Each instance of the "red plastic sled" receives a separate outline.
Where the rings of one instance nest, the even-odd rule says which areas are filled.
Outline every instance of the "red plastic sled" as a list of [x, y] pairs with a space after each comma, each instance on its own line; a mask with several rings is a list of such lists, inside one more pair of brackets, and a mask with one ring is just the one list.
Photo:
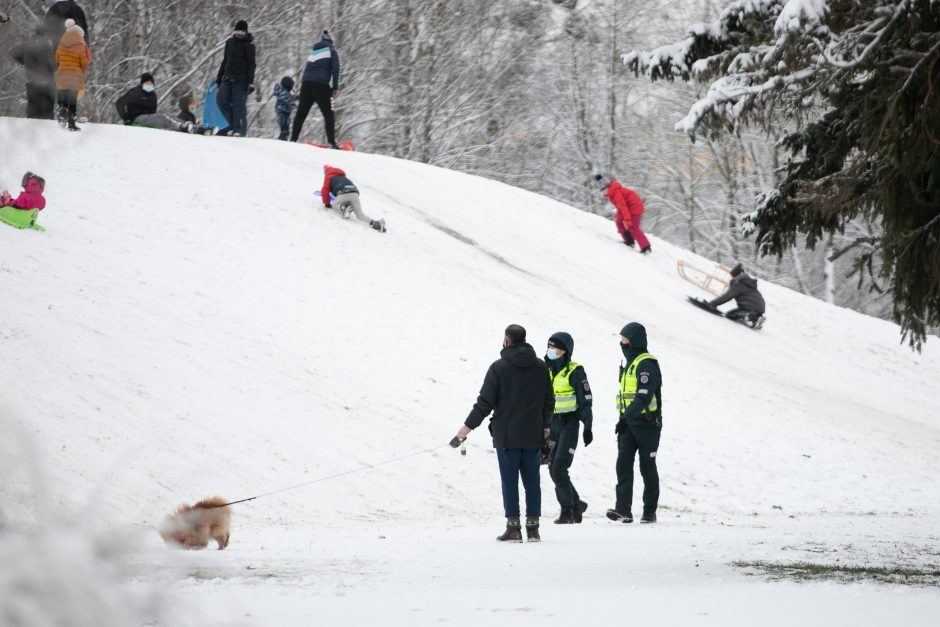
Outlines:
[[[340, 150], [348, 151], [352, 151], [355, 149], [354, 144], [350, 141], [346, 140], [338, 143]], [[306, 144], [312, 146], [322, 148], [329, 148], [329, 146], [327, 145], [316, 143], [311, 141], [307, 141]]]

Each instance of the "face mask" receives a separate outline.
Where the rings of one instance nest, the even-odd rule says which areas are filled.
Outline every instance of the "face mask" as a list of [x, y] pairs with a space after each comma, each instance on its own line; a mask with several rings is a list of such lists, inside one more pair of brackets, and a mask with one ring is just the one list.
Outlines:
[[628, 357], [632, 347], [628, 344], [621, 344], [621, 348], [623, 353], [625, 357]]
[[155, 87], [153, 85], [145, 84], [141, 86], [144, 91], [149, 93], [154, 91]]
[[546, 355], [550, 360], [557, 360], [561, 355], [561, 350], [553, 348], [548, 348]]
[[196, 111], [196, 107], [195, 105], [188, 107], [189, 112], [193, 113]]

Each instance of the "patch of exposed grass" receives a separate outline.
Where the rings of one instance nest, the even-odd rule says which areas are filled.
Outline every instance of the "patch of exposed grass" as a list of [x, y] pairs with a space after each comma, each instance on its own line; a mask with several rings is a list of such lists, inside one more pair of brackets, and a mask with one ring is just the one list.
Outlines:
[[932, 566], [921, 568], [898, 566], [879, 567], [875, 566], [854, 566], [835, 564], [824, 564], [808, 562], [790, 562], [741, 561], [732, 563], [734, 567], [755, 571], [748, 574], [763, 574], [774, 580], [791, 580], [800, 582], [817, 581], [833, 581], [841, 583], [852, 583], [866, 581], [906, 585], [940, 587], [940, 567]]

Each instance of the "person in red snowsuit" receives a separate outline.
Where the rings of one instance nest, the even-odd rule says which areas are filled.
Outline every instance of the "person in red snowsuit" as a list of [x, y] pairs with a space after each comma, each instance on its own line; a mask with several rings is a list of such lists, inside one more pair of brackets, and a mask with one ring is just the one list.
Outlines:
[[608, 179], [598, 173], [595, 178], [598, 189], [616, 208], [615, 221], [618, 231], [626, 244], [633, 247], [635, 243], [639, 245], [641, 253], [646, 254], [651, 252], [650, 243], [640, 227], [641, 218], [644, 211], [644, 206], [642, 200], [636, 192], [622, 185], [618, 181]]

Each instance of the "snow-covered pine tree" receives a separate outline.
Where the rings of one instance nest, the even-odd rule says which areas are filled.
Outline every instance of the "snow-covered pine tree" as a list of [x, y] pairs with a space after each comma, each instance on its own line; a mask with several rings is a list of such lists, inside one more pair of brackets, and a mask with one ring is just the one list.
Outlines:
[[883, 226], [877, 237], [857, 237], [849, 247], [833, 252], [836, 256], [853, 251], [856, 270], [881, 278], [893, 296], [903, 336], [918, 349], [930, 328], [940, 326], [940, 0], [733, 0], [713, 23], [692, 25], [683, 41], [646, 52], [633, 51], [623, 57], [627, 67], [653, 80], [677, 78], [711, 83], [706, 95], [692, 106], [687, 116], [675, 126], [695, 139], [696, 134], [717, 138], [748, 125], [784, 129], [781, 144], [787, 155], [774, 188], [759, 196], [752, 219], [761, 253], [782, 255], [804, 234], [809, 246], [828, 241], [856, 217], [866, 217]]

